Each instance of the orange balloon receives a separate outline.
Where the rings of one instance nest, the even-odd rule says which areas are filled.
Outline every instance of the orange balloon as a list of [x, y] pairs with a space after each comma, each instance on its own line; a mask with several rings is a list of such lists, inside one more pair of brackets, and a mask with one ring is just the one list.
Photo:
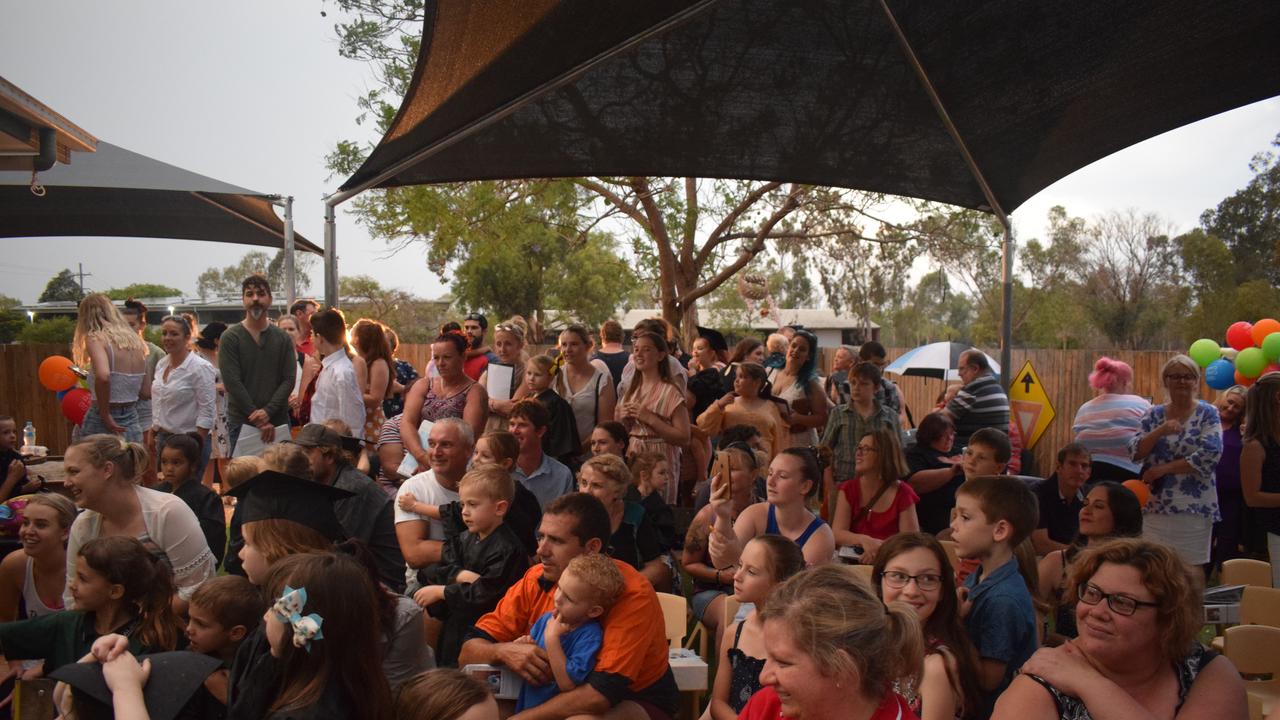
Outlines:
[[1280, 332], [1280, 321], [1270, 318], [1266, 318], [1259, 321], [1252, 326], [1251, 331], [1255, 346], [1260, 347], [1267, 336], [1272, 333], [1276, 332]]
[[54, 355], [47, 358], [41, 362], [38, 371], [39, 380], [46, 389], [56, 392], [60, 392], [74, 386], [77, 380], [77, 376], [73, 369], [73, 364], [71, 360], [63, 356]]
[[1242, 375], [1238, 368], [1234, 373], [1235, 384], [1246, 387], [1250, 386], [1256, 382], [1256, 377], [1253, 378]]
[[1122, 486], [1130, 490], [1137, 498], [1140, 506], [1145, 506], [1149, 500], [1150, 496], [1150, 490], [1147, 485], [1140, 480], [1136, 479], [1131, 479], [1123, 482]]

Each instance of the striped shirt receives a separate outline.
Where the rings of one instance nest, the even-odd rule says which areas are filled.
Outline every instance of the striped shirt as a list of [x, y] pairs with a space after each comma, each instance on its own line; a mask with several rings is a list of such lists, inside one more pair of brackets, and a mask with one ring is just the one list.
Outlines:
[[961, 388], [954, 398], [947, 404], [946, 410], [954, 420], [957, 444], [967, 444], [968, 438], [979, 429], [991, 427], [1007, 434], [1010, 418], [1010, 406], [1008, 397], [995, 376], [987, 374], [976, 378]]
[[1090, 399], [1078, 409], [1073, 424], [1074, 439], [1088, 448], [1094, 461], [1101, 461], [1136, 473], [1140, 471], [1142, 465], [1133, 461], [1129, 449], [1129, 440], [1139, 432], [1142, 418], [1151, 406], [1147, 400], [1137, 395], [1109, 393]]

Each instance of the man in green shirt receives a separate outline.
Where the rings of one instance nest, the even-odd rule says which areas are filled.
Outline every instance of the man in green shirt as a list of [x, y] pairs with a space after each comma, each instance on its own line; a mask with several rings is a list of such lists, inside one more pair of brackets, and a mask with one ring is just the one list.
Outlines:
[[264, 443], [288, 438], [275, 438], [275, 427], [288, 424], [288, 398], [293, 389], [297, 367], [293, 342], [286, 333], [271, 322], [268, 313], [273, 298], [267, 278], [255, 273], [242, 282], [242, 302], [245, 308], [245, 319], [240, 323], [230, 326], [222, 335], [218, 354], [219, 367], [228, 398], [228, 431], [232, 453], [243, 425], [251, 425], [259, 430]]

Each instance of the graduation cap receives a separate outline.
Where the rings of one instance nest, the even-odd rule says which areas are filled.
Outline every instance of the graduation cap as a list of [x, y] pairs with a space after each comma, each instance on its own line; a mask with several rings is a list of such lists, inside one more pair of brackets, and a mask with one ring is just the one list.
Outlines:
[[698, 326], [697, 331], [699, 336], [707, 340], [713, 350], [721, 352], [727, 352], [729, 348], [726, 339], [722, 333], [714, 329]]
[[[143, 689], [144, 704], [151, 720], [171, 720], [177, 717], [209, 675], [219, 668], [221, 663], [217, 658], [189, 651], [175, 651], [137, 657], [140, 663], [145, 659], [150, 659], [151, 667], [149, 678]], [[112, 717], [112, 694], [103, 677], [102, 665], [95, 662], [65, 664], [49, 673], [50, 678], [68, 684], [75, 692], [78, 716]]]
[[345, 539], [346, 535], [334, 511], [334, 502], [354, 496], [352, 492], [322, 483], [314, 482], [275, 471], [263, 471], [224, 494], [238, 498], [237, 511], [243, 524], [263, 520], [276, 519], [292, 521], [315, 530], [336, 543]]
[[363, 445], [366, 441], [361, 438], [342, 435], [320, 423], [310, 423], [303, 427], [296, 438], [292, 440], [293, 443], [302, 447], [340, 447], [344, 450], [353, 454], [359, 454]]

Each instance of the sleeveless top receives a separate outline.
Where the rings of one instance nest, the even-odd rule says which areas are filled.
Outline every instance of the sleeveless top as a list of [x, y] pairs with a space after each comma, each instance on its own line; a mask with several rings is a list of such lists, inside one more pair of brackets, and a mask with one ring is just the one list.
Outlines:
[[1054, 592], [1057, 605], [1055, 609], [1055, 633], [1068, 638], [1074, 638], [1078, 636], [1078, 630], [1075, 615], [1076, 604], [1063, 596], [1070, 562], [1076, 553], [1072, 552], [1072, 558], [1068, 558], [1066, 550], [1059, 550], [1062, 557], [1061, 583]]
[[553, 379], [552, 388], [571, 406], [577, 425], [580, 444], [586, 441], [598, 422], [599, 398], [606, 380], [606, 372], [592, 365], [593, 374], [576, 393], [570, 389], [567, 374], [567, 368], [562, 368]]
[[444, 397], [437, 395], [434, 391], [434, 381], [432, 380], [423, 402], [421, 415], [423, 420], [436, 421], [448, 417], [462, 418], [470, 389], [476, 384], [474, 380], [469, 380], [465, 386], [459, 391], [450, 396]]
[[738, 646], [745, 620], [738, 624], [732, 647], [727, 652], [727, 658], [730, 665], [731, 675], [728, 703], [736, 713], [740, 713], [755, 692], [762, 687], [759, 678], [765, 663], [764, 659], [747, 656]]
[[[794, 408], [796, 401], [807, 400], [810, 383], [799, 385], [792, 383], [788, 387], [781, 390], [773, 388], [773, 396], [786, 402], [789, 407]], [[787, 447], [805, 447], [817, 445], [819, 439], [817, 429], [809, 428], [798, 432], [787, 432], [788, 442]], [[771, 381], [778, 373], [774, 371], [770, 376]]]
[[[1174, 664], [1174, 669], [1177, 677], [1178, 691], [1178, 700], [1175, 710], [1175, 714], [1180, 711], [1190, 690], [1200, 671], [1218, 656], [1217, 652], [1208, 649], [1195, 641], [1188, 656]], [[1033, 674], [1027, 676], [1040, 684], [1050, 693], [1058, 710], [1060, 720], [1092, 720], [1092, 716], [1087, 707], [1078, 699], [1063, 693], [1044, 679]]]
[[[138, 373], [126, 373], [115, 370], [114, 347], [111, 343], [106, 343], [109, 356], [110, 381], [110, 392], [109, 403], [114, 404], [138, 402], [143, 381], [146, 375], [145, 371]], [[93, 383], [89, 383], [91, 392], [96, 401], [96, 391]]]
[[[919, 693], [918, 683], [923, 679], [922, 676], [908, 676], [895, 679], [892, 685], [892, 690], [904, 699], [913, 712], [918, 716], [922, 716], [922, 697]], [[949, 648], [944, 644], [930, 641], [925, 655], [934, 654], [940, 654], [946, 657], [952, 656]], [[963, 707], [957, 707], [953, 717], [957, 720], [961, 720], [964, 716]]]
[[[820, 516], [815, 516], [811, 522], [799, 537], [795, 538], [794, 542], [801, 548], [805, 545], [807, 541], [825, 522]], [[769, 504], [768, 508], [766, 528], [766, 534], [773, 534], [782, 535], [776, 519], [775, 510], [775, 506]]]
[[[1272, 438], [1267, 438], [1260, 441], [1265, 453], [1262, 465], [1260, 491], [1270, 493], [1280, 493], [1280, 444]], [[1280, 535], [1280, 508], [1258, 508], [1256, 511], [1263, 526], [1268, 533]]]
[[25, 578], [22, 593], [22, 612], [19, 613], [19, 617], [32, 618], [49, 614], [65, 609], [59, 597], [55, 607], [47, 606], [38, 593], [33, 572], [33, 559], [29, 557], [26, 560]]

